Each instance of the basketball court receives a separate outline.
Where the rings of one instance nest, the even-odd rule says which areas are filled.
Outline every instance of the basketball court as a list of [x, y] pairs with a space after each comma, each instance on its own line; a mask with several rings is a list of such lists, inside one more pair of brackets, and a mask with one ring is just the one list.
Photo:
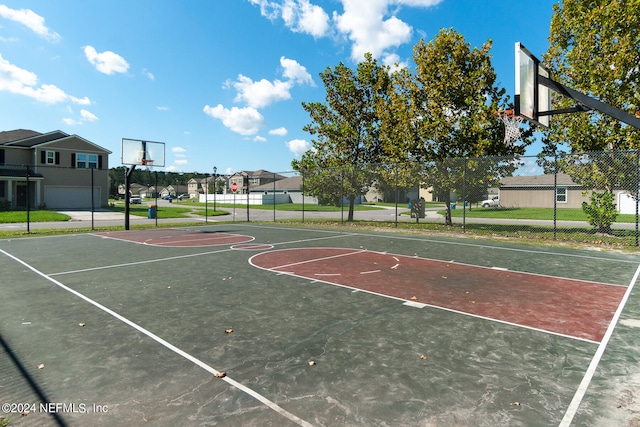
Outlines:
[[0, 241], [2, 309], [0, 313], [0, 400], [12, 425], [321, 425], [602, 425], [603, 420], [625, 421], [637, 408], [637, 388], [640, 378], [635, 357], [639, 343], [640, 302], [634, 290], [639, 268], [637, 256], [396, 233], [362, 232], [235, 223], [173, 229], [136, 230]]

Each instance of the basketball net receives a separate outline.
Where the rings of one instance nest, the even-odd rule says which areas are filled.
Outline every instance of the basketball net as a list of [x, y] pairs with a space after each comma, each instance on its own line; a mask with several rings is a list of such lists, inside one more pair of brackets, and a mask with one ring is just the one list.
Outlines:
[[523, 120], [520, 116], [515, 116], [513, 110], [503, 110], [498, 113], [499, 118], [501, 119], [504, 124], [505, 130], [504, 143], [510, 145], [521, 138], [521, 127]]
[[154, 161], [153, 160], [149, 160], [143, 159], [141, 161], [141, 165], [144, 166], [146, 166], [147, 170], [152, 170]]

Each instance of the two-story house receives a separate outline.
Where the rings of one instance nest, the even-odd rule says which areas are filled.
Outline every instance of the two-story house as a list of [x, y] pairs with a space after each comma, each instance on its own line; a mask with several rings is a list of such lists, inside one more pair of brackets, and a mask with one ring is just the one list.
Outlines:
[[0, 200], [12, 208], [24, 208], [28, 205], [32, 208], [45, 207], [49, 209], [79, 209], [98, 208], [107, 204], [109, 195], [108, 156], [111, 152], [77, 135], [70, 135], [58, 130], [44, 134], [30, 130], [21, 129], [0, 132]]

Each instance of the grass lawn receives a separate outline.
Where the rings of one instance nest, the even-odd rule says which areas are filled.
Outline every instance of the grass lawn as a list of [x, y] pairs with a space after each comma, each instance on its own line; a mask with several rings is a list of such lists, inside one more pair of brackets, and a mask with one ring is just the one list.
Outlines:
[[[188, 208], [160, 207], [157, 211], [157, 219], [178, 218], [188, 218], [190, 213], [192, 213], [192, 209]], [[142, 205], [129, 205], [129, 211], [130, 215], [145, 217], [148, 217], [148, 206]], [[109, 208], [111, 210], [115, 212], [120, 212], [124, 213], [124, 204], [117, 204]]]
[[[42, 222], [63, 221], [67, 221], [71, 219], [70, 216], [53, 211], [43, 210], [33, 210], [29, 212], [29, 222]], [[27, 210], [23, 211], [4, 211], [0, 212], [0, 223], [18, 223], [27, 222]]]
[[[492, 218], [515, 219], [553, 220], [553, 209], [549, 208], [491, 208], [476, 208], [463, 210], [459, 208], [450, 210], [452, 217], [463, 217], [463, 213], [468, 218]], [[557, 209], [556, 214], [556, 219], [564, 221], [588, 221], [586, 214], [580, 209]], [[616, 222], [622, 222], [635, 223], [635, 215], [629, 214], [619, 214], [616, 219]], [[437, 212], [441, 215], [445, 215], [446, 211], [442, 210]]]
[[[322, 205], [305, 204], [304, 206], [304, 210], [309, 212], [313, 211], [330, 212], [341, 212], [341, 207]], [[275, 205], [276, 210], [285, 211], [303, 211], [303, 206], [301, 203], [286, 203]], [[205, 207], [204, 203], [186, 200], [179, 202], [174, 201], [173, 203], [179, 206]], [[384, 208], [373, 205], [355, 205], [354, 209], [357, 211], [370, 210], [378, 210]], [[274, 205], [250, 205], [250, 209], [263, 210], [274, 210]], [[222, 203], [217, 202], [215, 207], [234, 208], [234, 204]], [[247, 204], [235, 203], [235, 209], [246, 209]], [[213, 202], [209, 201], [208, 206], [211, 210], [213, 207]], [[344, 205], [344, 210], [348, 211], [348, 205]]]

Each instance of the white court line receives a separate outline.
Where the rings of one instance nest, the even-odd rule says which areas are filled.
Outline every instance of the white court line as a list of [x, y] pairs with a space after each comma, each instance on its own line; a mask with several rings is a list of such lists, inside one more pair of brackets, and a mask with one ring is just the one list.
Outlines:
[[613, 317], [601, 342], [567, 410], [559, 426], [560, 427], [569, 427], [583, 399], [587, 389], [593, 377], [615, 328], [628, 299], [640, 274], [640, 265], [639, 265]]
[[[38, 275], [67, 291], [73, 294], [124, 323], [128, 325], [152, 339], [163, 346], [200, 367], [206, 371], [214, 375], [220, 372], [202, 361], [173, 345], [156, 335], [137, 324], [77, 291], [69, 287], [41, 272], [29, 264], [1, 249], [1, 253], [21, 264]], [[259, 401], [284, 417], [292, 421], [301, 426], [309, 427], [313, 427], [311, 424], [292, 414], [260, 394], [230, 378], [226, 376], [221, 379]]]

